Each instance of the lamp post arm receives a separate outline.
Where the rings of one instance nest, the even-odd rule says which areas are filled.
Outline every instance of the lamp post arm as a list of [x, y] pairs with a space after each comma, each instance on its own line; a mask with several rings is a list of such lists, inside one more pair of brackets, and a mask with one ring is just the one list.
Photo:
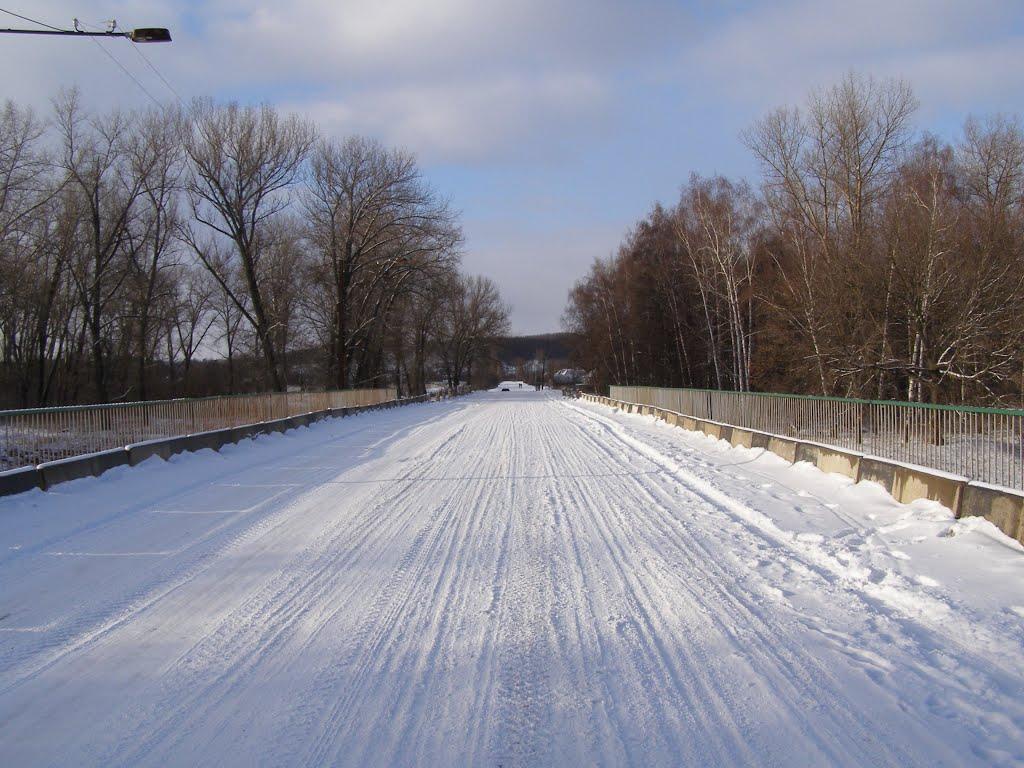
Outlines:
[[163, 28], [145, 28], [128, 31], [85, 31], [69, 30], [21, 29], [8, 28], [0, 30], [0, 34], [14, 34], [60, 36], [115, 38], [125, 38], [137, 43], [148, 42], [171, 42], [170, 32]]

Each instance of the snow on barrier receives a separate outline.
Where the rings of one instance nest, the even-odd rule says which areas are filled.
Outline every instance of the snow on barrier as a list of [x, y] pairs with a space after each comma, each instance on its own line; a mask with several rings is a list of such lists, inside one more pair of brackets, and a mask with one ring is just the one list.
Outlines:
[[699, 419], [802, 441], [814, 442], [916, 466], [929, 467], [978, 481], [1024, 491], [1024, 410], [938, 405], [785, 394], [631, 386], [612, 386], [608, 395], [614, 400], [671, 411]]
[[[217, 429], [145, 440], [104, 450], [46, 461], [39, 464], [0, 472], [0, 496], [15, 494], [36, 488], [45, 490], [59, 483], [90, 476], [97, 476], [114, 467], [125, 465], [134, 466], [155, 455], [165, 460], [178, 453], [208, 449], [218, 450], [225, 445], [237, 443], [244, 439], [309, 425], [322, 419], [342, 417], [366, 411], [449, 398], [463, 393], [433, 393], [407, 398], [396, 398], [394, 390], [380, 390], [361, 390], [357, 392], [380, 392], [392, 394], [391, 398], [378, 400], [364, 404], [321, 409], [268, 420]], [[337, 393], [310, 393], [320, 395]], [[362, 395], [363, 399], [376, 399]]]
[[[791, 463], [808, 462], [825, 472], [837, 473], [852, 478], [854, 482], [867, 481], [878, 483], [900, 503], [909, 503], [918, 499], [934, 500], [952, 510], [956, 517], [977, 516], [989, 520], [1009, 536], [1024, 544], [1024, 491], [994, 484], [933, 468], [911, 464], [826, 443], [795, 438], [692, 416], [662, 407], [583, 393], [584, 400], [617, 408], [626, 412], [653, 416], [685, 429], [728, 441], [735, 446], [766, 449]], [[616, 388], [612, 391], [644, 388]]]
[[373, 405], [396, 399], [398, 393], [392, 388], [378, 388], [311, 392], [268, 393], [169, 400], [0, 411], [0, 470], [31, 466], [123, 447], [133, 443], [231, 428], [309, 413], [349, 407]]

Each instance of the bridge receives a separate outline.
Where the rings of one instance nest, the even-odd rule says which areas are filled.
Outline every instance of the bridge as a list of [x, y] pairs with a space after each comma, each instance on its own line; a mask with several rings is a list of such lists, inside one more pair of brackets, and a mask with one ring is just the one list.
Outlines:
[[208, 451], [178, 455], [0, 499], [0, 751], [5, 765], [666, 765], [1011, 765], [1024, 761], [1024, 564], [1020, 546], [977, 517], [957, 520], [937, 502], [898, 503], [882, 489], [654, 421], [546, 392], [512, 390], [357, 414]]

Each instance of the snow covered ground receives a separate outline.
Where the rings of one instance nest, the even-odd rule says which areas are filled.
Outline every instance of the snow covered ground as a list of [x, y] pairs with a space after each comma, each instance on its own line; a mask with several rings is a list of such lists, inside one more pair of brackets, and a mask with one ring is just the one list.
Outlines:
[[856, 765], [1008, 765], [1024, 763], [1024, 559], [1021, 548], [984, 523], [954, 520], [934, 504], [899, 505], [877, 489], [685, 432], [645, 417], [624, 415], [543, 392], [499, 392], [322, 422], [307, 429], [130, 469], [0, 500], [0, 761], [5, 765]]

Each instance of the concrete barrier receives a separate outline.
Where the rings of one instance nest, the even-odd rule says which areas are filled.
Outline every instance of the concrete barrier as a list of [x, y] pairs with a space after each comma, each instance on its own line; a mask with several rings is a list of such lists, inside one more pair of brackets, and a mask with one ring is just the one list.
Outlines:
[[754, 430], [751, 430], [751, 447], [767, 450], [770, 440], [772, 436], [770, 434]]
[[16, 494], [36, 488], [42, 487], [42, 477], [36, 465], [22, 468], [0, 472], [0, 496]]
[[959, 516], [979, 516], [991, 521], [1004, 533], [1014, 539], [1024, 542], [1024, 492], [1015, 491], [979, 483], [968, 483], [963, 490]]
[[768, 445], [768, 450], [778, 455], [790, 463], [796, 463], [797, 459], [797, 449], [800, 442], [795, 440], [779, 436], [773, 435], [769, 438]]
[[886, 491], [893, 495], [897, 465], [887, 461], [869, 456], [862, 456], [860, 460], [859, 480], [875, 482], [882, 486]]
[[696, 424], [697, 426], [697, 430], [709, 437], [720, 439], [721, 434], [719, 425], [715, 423], [701, 420], [697, 420]]
[[183, 450], [191, 452], [206, 449], [218, 450], [228, 444], [236, 443], [236, 434], [234, 428], [215, 430], [189, 435], [183, 438], [181, 443]]
[[671, 424], [716, 438], [728, 440], [734, 446], [763, 448], [792, 463], [805, 460], [825, 472], [836, 473], [849, 477], [856, 482], [867, 481], [878, 483], [900, 503], [909, 503], [922, 498], [937, 501], [951, 510], [957, 517], [979, 516], [989, 520], [1009, 536], [1024, 544], [1024, 492], [970, 481], [966, 478], [923, 467], [901, 464], [897, 462], [830, 445], [815, 443], [704, 420], [662, 409], [593, 396], [590, 401], [611, 406], [627, 412], [653, 412]]
[[796, 455], [797, 461], [808, 461], [824, 472], [841, 474], [852, 479], [856, 482], [859, 478], [860, 453], [822, 444], [802, 441], [797, 446]]
[[261, 424], [252, 424], [233, 428], [234, 438], [235, 444], [243, 440], [253, 438], [259, 435], [266, 433]]
[[43, 463], [38, 466], [41, 479], [40, 487], [45, 490], [59, 483], [91, 476], [97, 476], [110, 469], [115, 467], [129, 464], [129, 453], [124, 447], [105, 451]]
[[733, 427], [721, 423], [703, 420], [696, 420], [697, 430], [712, 438], [730, 441]]
[[370, 406], [356, 406], [312, 412], [265, 422], [193, 434], [140, 442], [121, 448], [48, 462], [35, 467], [25, 467], [0, 473], [0, 496], [17, 494], [38, 487], [45, 490], [59, 483], [90, 476], [97, 476], [114, 467], [124, 465], [134, 466], [156, 455], [165, 460], [178, 453], [207, 449], [218, 450], [225, 445], [261, 435], [309, 425], [327, 418], [340, 418], [359, 412], [396, 407], [435, 399], [428, 395], [400, 399]]
[[892, 496], [902, 503], [909, 503], [918, 499], [928, 499], [939, 502], [950, 509], [959, 517], [962, 494], [967, 482], [967, 478], [953, 475], [949, 475], [936, 471], [905, 465], [896, 465]]
[[180, 452], [180, 449], [175, 450], [174, 445], [175, 438], [167, 439], [162, 439], [152, 440], [130, 445], [126, 447], [129, 457], [129, 465], [134, 466], [154, 456], [166, 460], [175, 453]]
[[735, 447], [742, 447], [749, 448], [753, 447], [753, 433], [749, 430], [734, 427], [731, 434], [730, 443]]

